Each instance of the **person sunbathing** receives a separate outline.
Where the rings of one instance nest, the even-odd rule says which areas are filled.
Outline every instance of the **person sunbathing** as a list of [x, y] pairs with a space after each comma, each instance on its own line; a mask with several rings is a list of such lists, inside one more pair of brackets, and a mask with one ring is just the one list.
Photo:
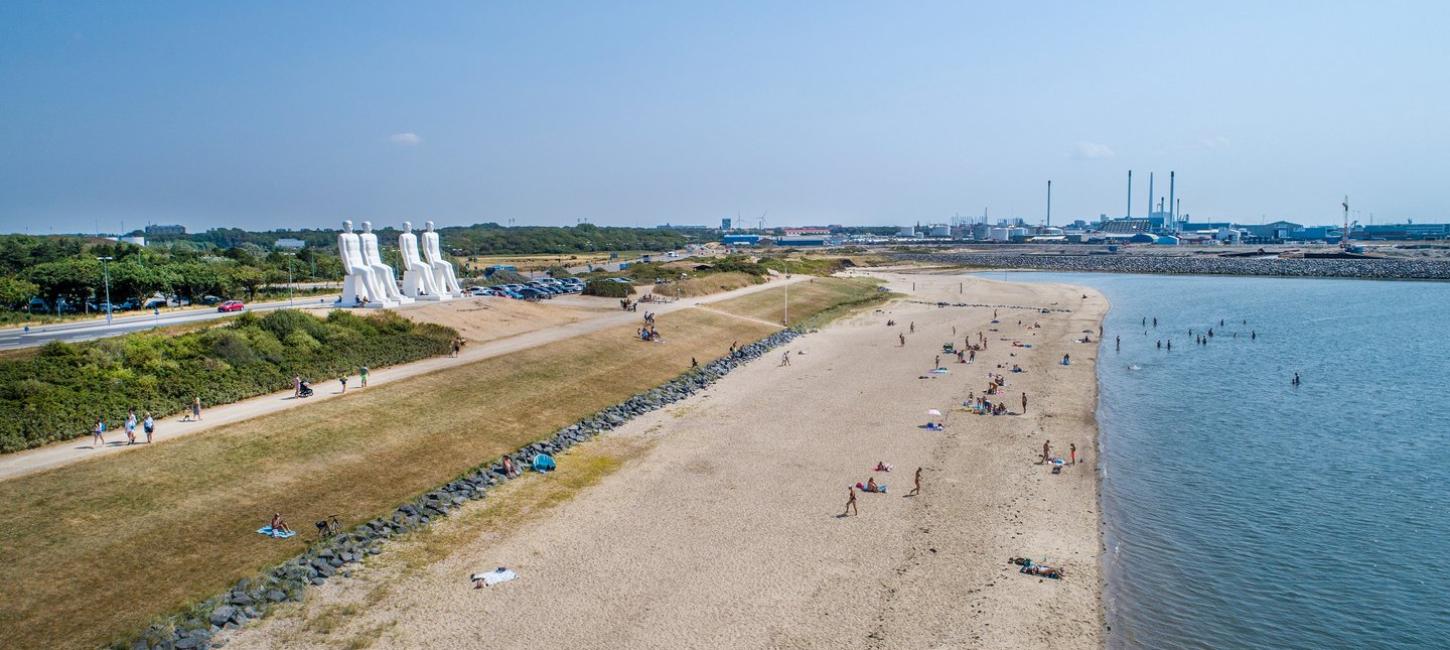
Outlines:
[[1025, 574], [1042, 576], [1053, 579], [1061, 579], [1064, 575], [1062, 569], [1039, 564], [1029, 564], [1023, 566], [1019, 571]]
[[891, 472], [891, 465], [884, 463], [884, 461], [878, 461], [878, 464], [875, 466], [874, 471]]
[[292, 532], [285, 522], [281, 514], [279, 512], [274, 514], [270, 523], [270, 527], [274, 535], [281, 533], [288, 533]]
[[871, 492], [879, 492], [879, 489], [877, 485], [874, 480], [874, 476], [868, 479], [866, 486], [866, 491]]

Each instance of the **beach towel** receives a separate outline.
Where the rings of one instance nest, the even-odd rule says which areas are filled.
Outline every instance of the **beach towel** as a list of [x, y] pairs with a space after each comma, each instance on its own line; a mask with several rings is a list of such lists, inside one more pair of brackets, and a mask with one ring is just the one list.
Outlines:
[[533, 469], [540, 472], [546, 472], [556, 470], [556, 464], [553, 458], [547, 454], [541, 454], [535, 456], [532, 463]]
[[260, 534], [277, 539], [285, 539], [296, 535], [295, 531], [274, 532], [271, 526], [269, 525], [261, 528], [256, 531], [259, 535]]
[[491, 571], [483, 573], [476, 573], [470, 576], [470, 580], [476, 582], [481, 581], [487, 586], [492, 586], [500, 583], [514, 580], [518, 577], [515, 572], [504, 567], [499, 567]]
[[887, 485], [883, 483], [877, 484], [876, 489], [874, 491], [867, 489], [866, 484], [858, 482], [855, 487], [859, 490], [868, 493], [878, 493], [885, 494], [887, 490]]

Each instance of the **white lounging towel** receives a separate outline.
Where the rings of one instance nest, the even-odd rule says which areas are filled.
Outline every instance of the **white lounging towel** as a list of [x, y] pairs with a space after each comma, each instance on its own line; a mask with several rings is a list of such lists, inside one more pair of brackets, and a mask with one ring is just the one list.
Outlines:
[[487, 572], [473, 574], [469, 579], [475, 582], [481, 581], [487, 586], [492, 586], [496, 584], [513, 580], [517, 578], [517, 574], [513, 571], [504, 567], [498, 567], [497, 569]]

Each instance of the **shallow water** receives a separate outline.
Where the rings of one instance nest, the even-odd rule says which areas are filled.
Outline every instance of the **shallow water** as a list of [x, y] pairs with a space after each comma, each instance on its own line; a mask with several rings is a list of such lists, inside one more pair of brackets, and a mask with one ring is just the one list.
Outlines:
[[[993, 279], [1063, 282], [1096, 287], [1112, 301], [1099, 364], [1101, 463], [1108, 606], [1112, 648], [1450, 648], [1450, 462], [1450, 283], [1097, 274], [985, 273]], [[1188, 329], [1203, 335], [1211, 325], [1215, 335], [1206, 346], [1193, 344]], [[1172, 352], [1155, 347], [1172, 339]], [[1303, 385], [1290, 385], [1296, 371]]]

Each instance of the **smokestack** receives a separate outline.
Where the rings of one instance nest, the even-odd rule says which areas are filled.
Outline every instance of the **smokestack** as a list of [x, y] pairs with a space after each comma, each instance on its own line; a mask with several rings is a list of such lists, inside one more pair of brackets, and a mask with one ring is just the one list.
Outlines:
[[1051, 196], [1052, 180], [1047, 180], [1047, 199], [1046, 222], [1046, 226], [1050, 228], [1051, 222]]
[[1132, 186], [1132, 169], [1128, 170], [1127, 193], [1127, 211], [1126, 216], [1131, 218], [1131, 208]]
[[1173, 223], [1172, 229], [1176, 229], [1177, 217], [1175, 206], [1175, 181], [1176, 171], [1170, 171], [1170, 184], [1169, 207], [1171, 214], [1171, 220]]
[[1148, 189], [1149, 207], [1148, 217], [1151, 218], [1153, 214], [1155, 205], [1153, 199], [1154, 174], [1150, 170], [1150, 177]]

